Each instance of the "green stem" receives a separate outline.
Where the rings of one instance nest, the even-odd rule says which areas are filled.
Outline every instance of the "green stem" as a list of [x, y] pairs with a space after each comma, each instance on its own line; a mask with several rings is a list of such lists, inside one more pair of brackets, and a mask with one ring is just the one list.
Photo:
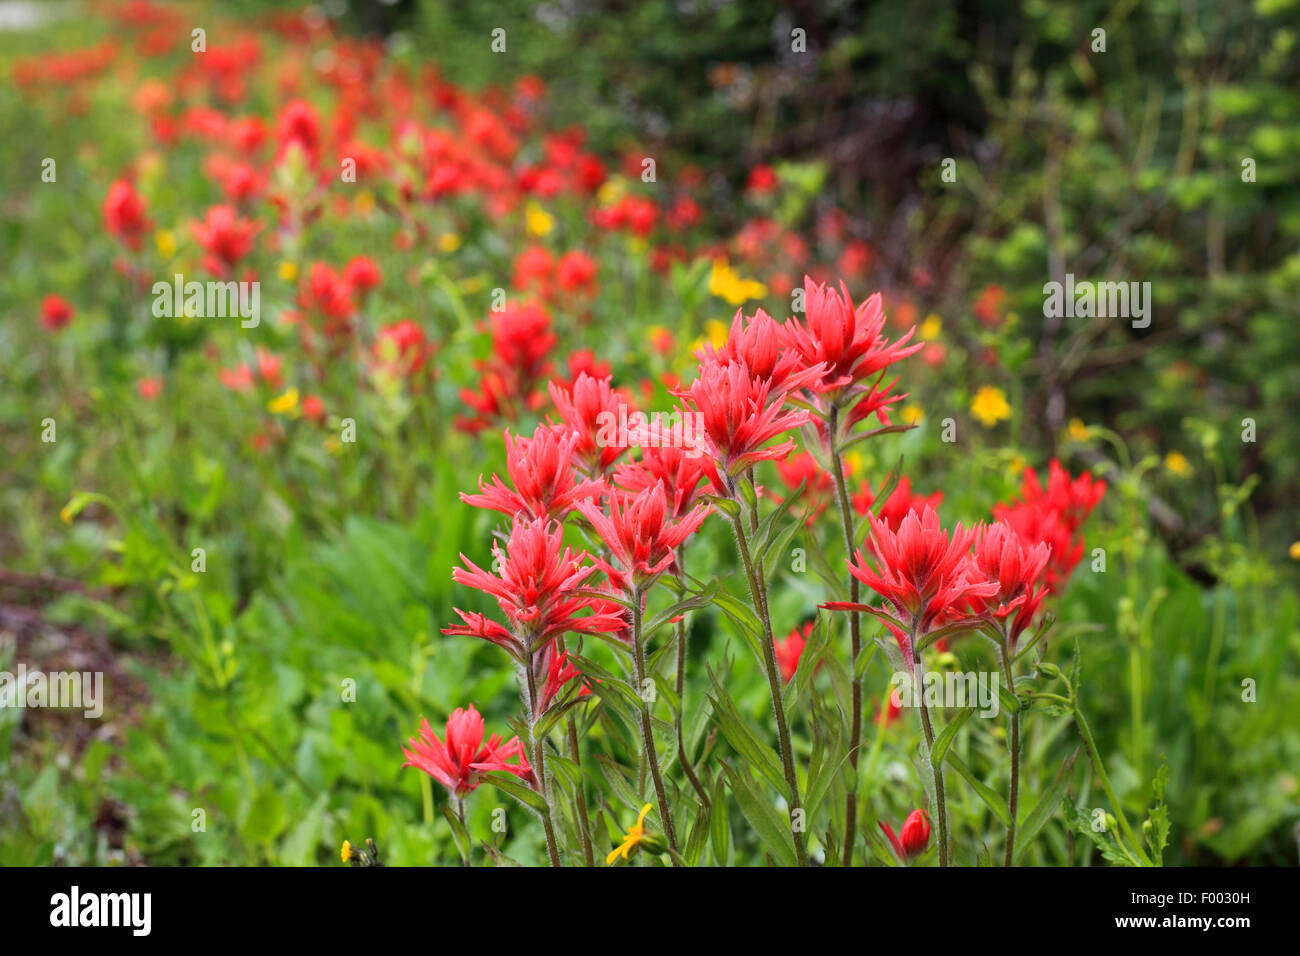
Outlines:
[[924, 692], [924, 668], [920, 652], [916, 650], [916, 632], [913, 626], [911, 634], [911, 641], [915, 674], [914, 683], [919, 701], [922, 725], [927, 744], [928, 754], [934, 783], [937, 823], [939, 834], [939, 865], [943, 867], [950, 866], [948, 844], [948, 822], [942, 768], [934, 765], [933, 752], [935, 737]]
[[535, 736], [536, 719], [534, 715], [537, 691], [531, 658], [523, 664], [528, 694], [527, 706], [529, 746], [533, 769], [537, 779], [539, 791], [544, 800], [546, 809], [542, 815], [542, 819], [549, 858], [552, 868], [561, 866], [556, 837], [552, 820], [551, 802], [545, 769], [543, 741]]
[[1083, 714], [1075, 701], [1074, 712], [1076, 724], [1089, 751], [1096, 775], [1113, 808], [1124, 836], [1130, 843], [1134, 852], [1144, 865], [1150, 866], [1151, 862], [1142, 849], [1141, 844], [1130, 826], [1121, 804], [1116, 795], [1103, 765], [1089, 726]]
[[[849, 617], [851, 649], [849, 664], [852, 682], [851, 727], [848, 755], [853, 782], [846, 797], [846, 825], [844, 838], [843, 865], [851, 867], [856, 836], [857, 814], [858, 769], [862, 730], [862, 681], [856, 670], [861, 648], [861, 623], [859, 614], [853, 612]], [[832, 405], [828, 424], [832, 464], [846, 553], [846, 566], [853, 561], [853, 523], [851, 506], [844, 473], [842, 456], [838, 442], [838, 406]], [[849, 576], [849, 600], [857, 604], [860, 599], [860, 583], [850, 571]]]
[[[1020, 713], [1018, 710], [1011, 712], [1009, 720], [1010, 784], [1008, 806], [1010, 820], [1007, 831], [1005, 850], [1004, 866], [1009, 868], [1012, 864], [1017, 826], [1019, 787], [1020, 734]], [[1014, 678], [1006, 644], [1004, 642], [999, 648], [1004, 679], [1010, 692], [1014, 695]]]
[[[636, 692], [641, 701], [639, 716], [642, 732], [644, 753], [655, 788], [661, 821], [670, 850], [674, 855], [679, 852], [675, 827], [664, 783], [660, 769], [650, 713], [650, 707], [641, 696], [644, 692], [646, 677], [645, 651], [642, 641], [642, 593], [635, 588], [629, 593], [632, 600], [632, 641], [637, 688]], [[678, 859], [675, 855], [672, 859], [674, 868], [679, 865]]]
[[[709, 808], [710, 802], [707, 791], [698, 777], [692, 765], [686, 748], [684, 734], [685, 692], [685, 672], [688, 634], [683, 616], [675, 625], [676, 650], [675, 691], [678, 698], [678, 708], [674, 719], [677, 742], [677, 758], [684, 772], [704, 807]], [[679, 550], [678, 561], [679, 568], [678, 581], [682, 580], [681, 563], [684, 558], [683, 550]]]
[[[570, 711], [566, 718], [570, 756], [579, 772], [575, 790], [579, 833], [582, 843], [584, 860], [587, 867], [594, 867], [594, 853], [590, 833], [590, 825], [585, 792], [585, 781], [582, 771], [581, 756], [576, 719]], [[564, 638], [560, 635], [557, 639], [556, 653], [561, 654], [565, 652]]]
[[[780, 756], [787, 785], [791, 816], [801, 809], [797, 780], [789, 731], [786, 718], [781, 679], [776, 662], [774, 638], [767, 610], [763, 583], [757, 578], [742, 520], [738, 516], [731, 518], [751, 594], [765, 631], [762, 647], [771, 700], [776, 718]], [[808, 866], [808, 859], [800, 829], [792, 827], [792, 836], [799, 867]]]
[[[468, 835], [468, 831], [465, 821], [465, 813], [463, 796], [457, 795], [456, 799], [457, 815], [463, 831]], [[467, 868], [471, 867], [471, 862], [468, 845], [462, 859], [463, 866]]]

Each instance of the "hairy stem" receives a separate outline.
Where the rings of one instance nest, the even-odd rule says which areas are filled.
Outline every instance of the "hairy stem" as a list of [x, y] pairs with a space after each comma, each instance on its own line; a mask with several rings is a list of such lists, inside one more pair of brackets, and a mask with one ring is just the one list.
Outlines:
[[[672, 866], [679, 867], [677, 836], [659, 764], [654, 738], [649, 706], [642, 698], [639, 716], [642, 732], [644, 752], [655, 788], [661, 821], [672, 857]], [[642, 641], [642, 595], [638, 589], [631, 592], [632, 604], [632, 643], [638, 696], [643, 695], [646, 679], [645, 650]]]
[[[849, 617], [851, 652], [849, 667], [852, 678], [851, 726], [848, 756], [854, 782], [846, 797], [846, 823], [842, 865], [851, 867], [856, 836], [859, 756], [862, 732], [862, 681], [855, 668], [861, 651], [861, 623], [859, 614], [853, 612]], [[838, 438], [838, 406], [833, 405], [830, 412], [829, 428], [832, 465], [846, 553], [846, 565], [852, 561], [854, 548], [852, 513]], [[860, 602], [860, 582], [849, 572], [849, 600], [854, 603]]]
[[[1020, 727], [1020, 713], [1017, 709], [1011, 713], [1009, 719], [1010, 783], [1008, 806], [1010, 820], [1006, 836], [1004, 866], [1011, 867], [1014, 852], [1017, 824], [1019, 789]], [[1008, 689], [1014, 696], [1014, 680], [1009, 653], [1005, 643], [999, 647], [1004, 679]]]
[[[771, 699], [776, 718], [780, 756], [787, 785], [791, 816], [801, 809], [798, 786], [784, 704], [782, 683], [776, 662], [774, 638], [767, 609], [764, 584], [756, 574], [742, 520], [737, 515], [732, 522], [752, 597], [765, 631], [762, 646]], [[808, 866], [808, 859], [800, 829], [792, 827], [793, 842], [799, 866]]]
[[545, 769], [544, 752], [544, 742], [535, 735], [536, 719], [534, 715], [537, 690], [531, 659], [523, 665], [526, 676], [529, 747], [533, 770], [538, 782], [538, 790], [545, 802], [546, 808], [542, 818], [549, 858], [552, 868], [561, 866], [556, 836], [552, 820], [551, 802]]
[[949, 866], [948, 833], [948, 820], [942, 770], [941, 766], [935, 766], [933, 760], [934, 734], [924, 692], [924, 668], [920, 652], [916, 650], [916, 629], [912, 628], [911, 638], [915, 673], [914, 686], [919, 689], [916, 696], [919, 701], [920, 712], [934, 782], [937, 822], [939, 837], [939, 866], [944, 867]]
[[[590, 825], [585, 793], [585, 786], [582, 770], [581, 757], [576, 719], [571, 712], [566, 718], [570, 756], [578, 770], [578, 779], [576, 787], [576, 805], [579, 831], [583, 849], [584, 862], [587, 867], [594, 867], [594, 853], [590, 833]], [[566, 651], [563, 636], [557, 639], [556, 653], [562, 653]]]

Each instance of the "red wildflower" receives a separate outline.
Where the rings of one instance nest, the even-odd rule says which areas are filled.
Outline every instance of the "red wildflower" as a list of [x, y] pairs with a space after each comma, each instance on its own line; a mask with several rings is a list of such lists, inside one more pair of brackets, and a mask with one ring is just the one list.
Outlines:
[[547, 644], [541, 653], [535, 656], [534, 663], [537, 678], [538, 696], [533, 712], [534, 719], [540, 718], [550, 707], [552, 703], [568, 681], [581, 676], [580, 670], [568, 662], [568, 650], [557, 654], [557, 644], [554, 640]]
[[830, 403], [844, 405], [857, 399], [863, 390], [862, 383], [888, 367], [922, 348], [922, 343], [906, 344], [915, 332], [913, 328], [892, 344], [882, 333], [885, 322], [881, 296], [877, 293], [855, 308], [843, 282], [839, 292], [817, 284], [809, 277], [805, 277], [804, 320], [790, 319], [784, 324], [786, 344], [801, 355], [807, 368], [824, 363], [824, 372], [812, 387], [815, 392], [827, 394]]
[[[849, 566], [850, 573], [887, 602], [895, 619], [902, 623], [909, 633], [921, 636], [930, 632], [944, 615], [964, 608], [969, 600], [995, 596], [998, 584], [968, 581], [966, 559], [978, 528], [964, 529], [959, 523], [950, 537], [941, 527], [936, 513], [927, 506], [920, 512], [911, 512], [903, 519], [897, 532], [892, 531], [886, 523], [873, 515], [869, 517], [871, 550], [879, 569], [874, 571], [864, 560], [862, 551], [857, 551]], [[822, 606], [834, 610], [865, 611], [889, 621], [889, 616], [868, 605], [834, 602]]]
[[590, 293], [594, 292], [597, 267], [596, 261], [582, 250], [571, 250], [561, 257], [555, 269], [556, 282], [560, 289], [569, 292], [581, 290]]
[[149, 228], [149, 222], [145, 215], [144, 203], [131, 182], [127, 180], [117, 180], [111, 184], [103, 205], [103, 215], [108, 232], [121, 240], [133, 251], [139, 249], [142, 235]]
[[614, 480], [618, 486], [628, 491], [637, 492], [661, 482], [672, 501], [672, 514], [674, 518], [682, 518], [698, 500], [698, 486], [705, 476], [699, 455], [693, 457], [680, 447], [670, 444], [644, 446], [639, 461], [622, 464], [617, 469]]
[[618, 423], [627, 416], [625, 398], [612, 388], [612, 377], [594, 378], [582, 371], [569, 389], [552, 381], [548, 386], [551, 398], [562, 419], [580, 437], [574, 451], [582, 466], [590, 475], [603, 474], [627, 448], [627, 444], [619, 444]]
[[343, 270], [343, 280], [351, 289], [360, 293], [363, 298], [371, 291], [379, 286], [382, 280], [382, 272], [373, 259], [365, 256], [358, 256], [347, 263]]
[[1038, 610], [1048, 591], [1039, 585], [1052, 550], [1050, 544], [1040, 542], [1032, 545], [1024, 543], [1014, 528], [1002, 522], [980, 529], [969, 564], [968, 577], [974, 580], [994, 582], [999, 586], [997, 592], [990, 596], [971, 599], [971, 611], [986, 614], [1002, 622], [1008, 646], [1014, 649], [1020, 636]]
[[702, 523], [710, 510], [708, 506], [698, 506], [677, 520], [669, 514], [663, 483], [657, 483], [633, 495], [612, 489], [609, 495], [610, 514], [606, 516], [597, 504], [589, 500], [580, 501], [574, 506], [592, 525], [617, 563], [617, 568], [600, 563], [612, 579], [621, 581], [631, 588], [643, 591], [661, 574], [673, 566], [677, 549]]
[[147, 401], [152, 401], [161, 393], [162, 387], [162, 381], [154, 377], [143, 377], [137, 381], [137, 392], [141, 398]]
[[900, 860], [906, 861], [922, 852], [928, 844], [931, 828], [928, 816], [924, 810], [918, 809], [911, 812], [904, 822], [900, 834], [896, 836], [890, 824], [885, 821], [879, 821], [879, 825]]
[[1084, 544], [1082, 536], [1077, 534], [1080, 526], [1104, 495], [1106, 488], [1105, 481], [1096, 481], [1086, 473], [1073, 480], [1056, 459], [1050, 461], [1048, 485], [1045, 491], [1033, 469], [1026, 469], [1022, 481], [1021, 500], [995, 506], [993, 510], [996, 519], [1011, 526], [1028, 546], [1043, 543], [1050, 545], [1051, 554], [1046, 566], [1045, 585], [1049, 591], [1057, 594], [1083, 556]]
[[300, 99], [288, 102], [277, 119], [277, 137], [279, 144], [278, 155], [282, 156], [290, 147], [295, 145], [303, 151], [310, 164], [314, 166], [318, 155], [320, 144], [319, 120], [315, 111], [310, 105]]
[[[403, 765], [419, 768], [445, 786], [454, 795], [459, 797], [479, 787], [484, 774], [495, 771], [506, 771], [530, 783], [535, 779], [518, 736], [504, 743], [496, 733], [484, 742], [485, 725], [482, 717], [471, 704], [468, 710], [456, 708], [448, 719], [445, 730], [445, 742], [439, 739], [427, 720], [422, 718], [418, 737], [409, 738], [408, 747], [402, 748], [406, 761]], [[516, 758], [518, 763], [509, 763]]]
[[689, 400], [693, 410], [700, 412], [708, 456], [705, 460], [705, 469], [716, 489], [726, 491], [732, 479], [761, 461], [784, 458], [796, 445], [792, 438], [768, 447], [769, 442], [808, 421], [808, 412], [782, 410], [784, 392], [773, 389], [770, 380], [754, 376], [743, 361], [721, 362], [714, 356], [706, 356], [700, 365], [699, 376], [685, 391], [676, 393]]
[[499, 574], [483, 570], [461, 555], [465, 567], [453, 569], [453, 581], [495, 596], [508, 625], [504, 626], [480, 614], [454, 609], [464, 623], [442, 629], [445, 634], [475, 636], [496, 643], [522, 662], [548, 641], [567, 632], [608, 633], [625, 626], [621, 616], [603, 610], [580, 618], [579, 613], [593, 607], [593, 598], [575, 594], [595, 569], [593, 565], [583, 565], [587, 553], [575, 554], [569, 547], [561, 550], [563, 530], [543, 517], [531, 520], [515, 514], [507, 547], [493, 546], [494, 565], [500, 568]]
[[209, 207], [204, 221], [192, 224], [192, 231], [196, 239], [205, 251], [204, 264], [207, 269], [217, 275], [227, 275], [251, 250], [254, 237], [260, 228], [260, 224], [237, 216], [236, 210], [227, 204]]
[[481, 477], [479, 482], [480, 494], [460, 494], [461, 500], [472, 506], [497, 510], [511, 516], [521, 513], [532, 519], [544, 517], [559, 520], [568, 514], [580, 500], [600, 495], [605, 487], [603, 482], [590, 480], [576, 481], [573, 464], [574, 450], [581, 437], [574, 431], [539, 425], [532, 438], [513, 438], [509, 431], [505, 432], [507, 471], [514, 491], [494, 473], [491, 485], [486, 487]]
[[434, 350], [421, 326], [411, 319], [404, 319], [381, 328], [372, 347], [372, 352], [383, 371], [401, 378], [416, 378], [423, 372]]
[[49, 294], [43, 300], [41, 310], [41, 320], [44, 328], [51, 332], [58, 331], [70, 323], [75, 313], [74, 307], [68, 302], [56, 294]]

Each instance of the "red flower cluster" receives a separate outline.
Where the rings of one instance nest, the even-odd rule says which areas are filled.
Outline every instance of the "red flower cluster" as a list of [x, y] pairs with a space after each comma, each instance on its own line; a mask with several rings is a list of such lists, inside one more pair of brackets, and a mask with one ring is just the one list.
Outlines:
[[1024, 543], [1030, 546], [1043, 542], [1050, 546], [1051, 554], [1045, 569], [1045, 585], [1050, 592], [1058, 593], [1082, 557], [1084, 544], [1079, 528], [1104, 495], [1107, 485], [1086, 473], [1073, 480], [1057, 459], [1050, 461], [1047, 489], [1043, 488], [1035, 471], [1027, 468], [1023, 475], [1020, 500], [994, 506], [994, 516], [1014, 529]]
[[533, 773], [517, 735], [503, 744], [500, 735], [494, 735], [484, 742], [485, 723], [478, 711], [471, 704], [468, 710], [457, 708], [448, 719], [445, 728], [445, 741], [439, 738], [426, 719], [422, 719], [418, 736], [410, 738], [408, 745], [402, 749], [407, 761], [402, 765], [419, 768], [445, 786], [453, 796], [459, 797], [478, 788], [484, 774], [495, 771], [505, 771], [531, 783]]

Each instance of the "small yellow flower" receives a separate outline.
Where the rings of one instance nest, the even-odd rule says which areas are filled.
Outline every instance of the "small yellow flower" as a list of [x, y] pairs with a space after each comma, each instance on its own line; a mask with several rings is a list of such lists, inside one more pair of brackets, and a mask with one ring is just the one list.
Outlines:
[[364, 216], [369, 215], [374, 209], [376, 204], [373, 193], [368, 190], [361, 190], [357, 196], [355, 202], [355, 206], [358, 213]]
[[644, 818], [651, 809], [651, 804], [647, 803], [643, 806], [638, 817], [636, 824], [628, 829], [624, 842], [608, 854], [606, 858], [607, 865], [612, 865], [620, 856], [625, 860], [629, 859], [629, 854], [643, 839], [645, 835], [644, 828]]
[[1186, 478], [1192, 475], [1193, 470], [1187, 458], [1180, 452], [1174, 451], [1167, 454], [1164, 461], [1165, 467], [1176, 476], [1180, 478]]
[[1088, 440], [1090, 436], [1090, 431], [1080, 418], [1071, 418], [1068, 424], [1067, 431], [1068, 437], [1077, 442], [1083, 442]]
[[863, 467], [863, 460], [861, 454], [856, 451], [850, 451], [843, 455], [846, 468], [848, 474], [855, 474], [860, 472]]
[[720, 349], [728, 341], [729, 329], [727, 324], [722, 321], [714, 319], [707, 322], [705, 327], [707, 336], [711, 344]]
[[543, 237], [549, 234], [554, 227], [554, 218], [537, 204], [530, 202], [526, 208], [526, 226], [529, 233], [534, 236]]
[[467, 294], [474, 294], [482, 290], [485, 286], [485, 282], [481, 276], [472, 276], [462, 280], [459, 284], [460, 289]]
[[159, 254], [163, 259], [170, 260], [175, 254], [177, 247], [177, 241], [174, 235], [170, 230], [164, 229], [160, 229], [155, 232], [154, 238], [156, 247]]
[[281, 395], [271, 400], [267, 406], [268, 410], [275, 414], [292, 414], [297, 410], [299, 399], [299, 392], [295, 387], [291, 387]]
[[740, 306], [747, 301], [764, 297], [767, 293], [766, 286], [760, 282], [743, 278], [733, 271], [725, 260], [719, 259], [714, 262], [709, 281], [709, 293], [723, 299], [733, 306]]
[[628, 236], [626, 242], [626, 247], [629, 254], [633, 256], [640, 256], [644, 255], [648, 247], [648, 243], [645, 238], [637, 236]]
[[940, 334], [942, 330], [942, 320], [937, 314], [931, 313], [922, 323], [918, 331], [920, 340], [925, 341], [931, 341], [937, 338]]
[[341, 854], [342, 862], [346, 863], [349, 862], [353, 854], [353, 850], [349, 841], [345, 840], [342, 845]]
[[1293, 560], [1300, 561], [1300, 540], [1299, 540], [1292, 543], [1289, 548], [1289, 557]]
[[1010, 418], [1011, 408], [1007, 402], [1005, 392], [998, 387], [985, 385], [978, 389], [971, 403], [971, 411], [975, 418], [986, 428], [991, 428], [999, 422]]
[[597, 197], [601, 205], [607, 206], [615, 203], [626, 194], [626, 183], [621, 177], [615, 177], [606, 181], [598, 190]]
[[438, 238], [437, 243], [439, 250], [445, 253], [452, 253], [458, 250], [461, 245], [461, 238], [455, 232], [448, 232], [441, 234]]
[[[65, 523], [70, 524], [72, 521], [72, 513], [70, 507], [66, 506], [59, 511], [61, 520]], [[1293, 551], [1295, 550], [1295, 546], [1293, 546]]]
[[1014, 476], [1022, 474], [1027, 464], [1025, 459], [1019, 455], [1015, 455], [1010, 461], [1008, 465], [1008, 472]]
[[901, 407], [899, 415], [904, 424], [914, 425], [919, 424], [923, 418], [923, 409], [918, 405], [911, 404]]
[[277, 270], [279, 277], [286, 282], [293, 282], [296, 278], [298, 274], [298, 267], [294, 262], [286, 260], [280, 263]]

